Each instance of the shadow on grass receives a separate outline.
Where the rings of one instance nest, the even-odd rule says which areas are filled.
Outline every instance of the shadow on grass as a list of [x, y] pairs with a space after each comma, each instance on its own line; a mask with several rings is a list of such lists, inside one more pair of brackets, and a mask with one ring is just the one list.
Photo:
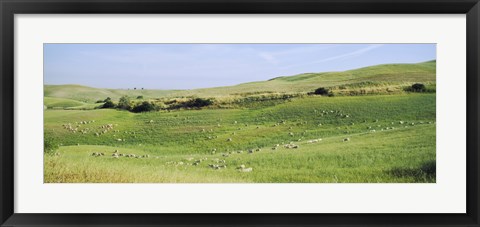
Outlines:
[[409, 178], [414, 179], [415, 182], [436, 182], [436, 162], [437, 161], [433, 160], [424, 163], [417, 168], [412, 167], [408, 168], [398, 167], [388, 170], [388, 173], [398, 178]]

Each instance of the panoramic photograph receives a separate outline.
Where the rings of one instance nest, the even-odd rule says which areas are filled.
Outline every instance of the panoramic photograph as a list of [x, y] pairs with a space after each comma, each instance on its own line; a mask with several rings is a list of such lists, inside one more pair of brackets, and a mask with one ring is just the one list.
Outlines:
[[44, 183], [436, 183], [436, 44], [340, 44], [44, 44]]

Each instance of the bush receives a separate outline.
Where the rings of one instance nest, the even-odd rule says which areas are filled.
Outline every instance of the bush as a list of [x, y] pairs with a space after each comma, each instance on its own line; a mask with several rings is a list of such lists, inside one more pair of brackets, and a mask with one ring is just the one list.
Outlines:
[[131, 108], [130, 99], [127, 97], [129, 96], [124, 96], [120, 98], [118, 103], [117, 108], [125, 110], [131, 110], [132, 106]]
[[108, 97], [102, 102], [107, 102], [112, 100], [110, 99], [112, 98]]
[[106, 101], [101, 107], [102, 108], [115, 108], [115, 104], [110, 100]]
[[141, 96], [137, 96], [137, 99], [143, 99], [145, 97]]
[[321, 87], [317, 89], [314, 91], [314, 94], [319, 95], [328, 95], [329, 93], [329, 89], [323, 88], [325, 87]]
[[185, 103], [186, 107], [194, 107], [198, 108], [211, 105], [212, 103], [213, 105], [213, 101], [210, 99], [195, 98], [195, 99], [190, 100]]
[[157, 110], [156, 105], [147, 101], [145, 101], [140, 104], [132, 108], [132, 112], [138, 113], [141, 112], [145, 112]]
[[411, 88], [413, 92], [425, 92], [426, 90], [426, 88], [424, 84], [416, 83], [412, 85]]
[[[334, 96], [333, 91], [332, 93], [329, 89], [322, 87], [321, 87], [317, 89], [313, 92], [313, 94], [317, 95], [320, 95], [324, 96], [325, 95], [329, 97], [333, 97]], [[306, 93], [310, 95], [312, 94], [312, 93]]]
[[58, 142], [50, 133], [44, 132], [44, 153], [52, 153], [59, 148], [59, 144]]
[[206, 106], [212, 105], [213, 104], [213, 100], [209, 99], [197, 98], [193, 98], [195, 99], [191, 99], [185, 102], [178, 102], [174, 104], [172, 102], [172, 105], [168, 108], [170, 109], [189, 108], [200, 108]]
[[97, 100], [96, 103], [104, 103], [106, 101], [102, 100]]
[[[427, 89], [425, 85], [420, 83], [416, 83], [408, 87], [405, 87], [404, 90], [408, 92], [432, 92], [432, 91], [429, 91], [429, 89]], [[433, 89], [433, 91], [434, 92], [435, 89]]]

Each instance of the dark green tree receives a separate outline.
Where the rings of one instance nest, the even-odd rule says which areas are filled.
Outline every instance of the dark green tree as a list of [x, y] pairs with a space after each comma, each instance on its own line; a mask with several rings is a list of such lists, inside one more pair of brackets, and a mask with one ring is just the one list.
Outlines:
[[418, 83], [416, 83], [411, 86], [412, 91], [417, 92], [425, 92], [426, 90], [426, 88], [424, 84]]
[[314, 93], [314, 94], [319, 95], [329, 95], [329, 89], [323, 88], [325, 87], [321, 87], [317, 89], [316, 89]]
[[131, 110], [131, 105], [130, 100], [128, 96], [122, 96], [119, 100], [117, 107], [117, 108], [125, 110]]
[[157, 109], [155, 105], [154, 104], [147, 101], [145, 101], [141, 103], [132, 108], [132, 112], [138, 113], [140, 112], [144, 112], [153, 111]]

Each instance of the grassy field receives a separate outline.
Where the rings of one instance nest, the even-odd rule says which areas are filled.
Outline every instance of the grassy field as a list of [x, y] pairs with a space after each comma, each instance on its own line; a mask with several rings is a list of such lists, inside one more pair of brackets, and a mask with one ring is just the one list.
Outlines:
[[[277, 183], [404, 182], [436, 182], [436, 163], [436, 96], [435, 92], [421, 93], [404, 92], [400, 87], [420, 81], [430, 86], [435, 85], [435, 61], [412, 65], [384, 65], [343, 72], [310, 74], [276, 78], [269, 81], [239, 85], [229, 88], [216, 88], [187, 91], [129, 91], [88, 88], [80, 86], [46, 86], [44, 121], [45, 132], [61, 145], [56, 151], [44, 154], [44, 178], [46, 183], [109, 182], [123, 183], [144, 182], [218, 183], [223, 182], [242, 183]], [[293, 84], [287, 92], [306, 92], [321, 86], [330, 87], [338, 95], [334, 97], [312, 95], [299, 96], [276, 102], [265, 101], [215, 108], [168, 110], [139, 113], [110, 109], [93, 109], [95, 100], [118, 97], [128, 92], [129, 96], [143, 95], [148, 98], [182, 96], [193, 91], [205, 97], [214, 94], [230, 97], [239, 93], [264, 91], [278, 92], [287, 84]], [[356, 89], [369, 89], [376, 92], [360, 95], [342, 91], [352, 91]], [[395, 92], [383, 92], [386, 87], [400, 88]], [[75, 91], [77, 87], [83, 92], [68, 92], [66, 87]], [[118, 158], [112, 156], [117, 149]]]
[[[304, 98], [271, 107], [256, 109], [197, 110], [135, 114], [124, 111], [110, 110], [49, 110], [45, 111], [45, 128], [63, 141], [58, 156], [45, 155], [45, 182], [52, 182], [431, 182], [436, 180], [430, 168], [435, 165], [435, 94], [411, 94], [410, 95], [339, 97], [328, 98], [322, 97]], [[75, 133], [63, 128], [64, 124], [94, 120], [91, 124], [80, 125], [80, 130], [89, 129], [87, 133]], [[116, 149], [125, 154], [150, 155], [149, 159], [127, 158], [114, 159], [110, 156]], [[101, 125], [114, 124], [113, 129], [99, 136], [94, 135], [102, 131]], [[215, 170], [207, 165], [222, 163], [224, 159], [227, 169]], [[235, 168], [241, 165], [253, 168], [251, 173], [238, 172]], [[283, 146], [292, 142], [300, 148], [288, 149]], [[89, 156], [94, 152], [104, 152], [106, 156], [96, 157]], [[207, 158], [197, 166], [189, 165], [198, 160]], [[315, 143], [308, 143], [308, 140], [323, 139]], [[281, 145], [276, 150], [272, 150], [277, 144]], [[247, 150], [255, 150], [250, 155]], [[351, 141], [343, 142], [346, 137]]]

